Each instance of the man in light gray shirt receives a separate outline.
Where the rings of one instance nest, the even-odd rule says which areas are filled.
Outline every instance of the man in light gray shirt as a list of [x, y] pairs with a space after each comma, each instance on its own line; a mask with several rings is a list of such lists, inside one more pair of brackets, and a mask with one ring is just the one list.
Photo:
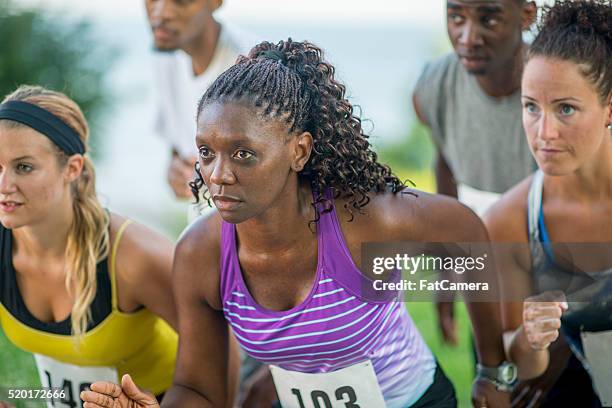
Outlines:
[[239, 54], [246, 54], [257, 42], [256, 38], [225, 23], [223, 25], [215, 18], [214, 13], [222, 4], [222, 0], [144, 0], [145, 5], [153, 36], [154, 47], [157, 52], [154, 58], [155, 80], [158, 93], [156, 127], [157, 132], [167, 141], [171, 152], [171, 158], [167, 176], [167, 180], [176, 197], [182, 199], [193, 199], [188, 183], [194, 177], [194, 165], [197, 158], [195, 113], [198, 102], [208, 87], [221, 73], [234, 64]]
[[454, 52], [426, 65], [416, 86], [413, 97], [415, 110], [420, 120], [429, 127], [438, 151], [436, 170], [438, 192], [456, 197], [465, 204], [481, 214], [497, 197], [536, 169], [523, 131], [521, 117], [520, 85], [524, 52], [527, 46], [522, 39], [522, 32], [534, 22], [536, 7], [534, 3], [523, 0], [447, 0], [447, 28]]
[[[526, 46], [521, 35], [535, 21], [536, 9], [535, 3], [524, 0], [447, 0], [447, 30], [454, 52], [426, 65], [416, 85], [413, 96], [413, 105], [419, 120], [429, 128], [438, 151], [435, 171], [438, 193], [455, 197], [481, 215], [508, 189], [533, 172], [537, 167], [531, 155], [523, 129], [521, 116], [520, 83]], [[457, 342], [452, 303], [440, 302], [438, 306], [439, 323], [445, 342], [453, 344]]]

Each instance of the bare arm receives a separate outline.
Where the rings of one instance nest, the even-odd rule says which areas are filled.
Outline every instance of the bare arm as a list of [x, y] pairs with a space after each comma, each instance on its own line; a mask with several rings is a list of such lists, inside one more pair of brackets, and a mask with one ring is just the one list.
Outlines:
[[181, 240], [177, 246], [173, 271], [173, 284], [179, 318], [179, 344], [177, 366], [172, 387], [164, 396], [163, 407], [224, 407], [231, 401], [228, 384], [229, 348], [229, 338], [228, 327], [220, 310], [218, 257], [219, 247], [210, 236], [219, 235], [212, 231], [197, 232], [201, 227], [199, 222]]
[[[169, 240], [160, 234], [138, 223], [132, 223], [127, 226], [120, 241], [115, 262], [116, 266], [118, 299], [120, 309], [127, 312], [134, 310], [140, 306], [145, 307], [168, 322], [176, 331], [177, 327], [177, 315], [171, 287], [171, 271], [173, 259], [173, 245]], [[117, 226], [111, 230], [116, 230], [123, 223], [124, 219], [113, 214], [112, 225]]]
[[495, 253], [500, 283], [505, 301], [501, 302], [505, 353], [508, 359], [517, 365], [520, 379], [532, 378], [542, 374], [548, 365], [549, 359], [548, 350], [535, 350], [528, 343], [523, 326], [524, 299], [530, 296], [532, 292], [531, 277], [531, 265], [526, 226], [526, 210], [523, 204], [526, 200], [525, 184], [515, 188], [485, 214], [484, 221], [492, 241], [497, 244]]
[[[207, 220], [201, 220], [193, 224], [177, 246], [173, 265], [172, 282], [178, 315], [179, 341], [177, 365], [172, 387], [167, 391], [163, 400], [163, 407], [223, 407], [232, 405], [237, 368], [235, 357], [230, 351], [235, 349], [235, 342], [230, 343], [227, 325], [220, 310], [218, 257], [219, 251], [218, 238], [220, 234], [217, 228], [208, 229]], [[120, 385], [102, 381], [92, 384], [91, 391], [84, 391], [80, 396], [86, 403], [86, 407], [97, 408], [102, 407], [111, 408], [142, 408], [159, 406], [153, 396], [140, 390], [128, 375], [124, 375]]]
[[[435, 302], [439, 328], [445, 343], [452, 345], [458, 345], [457, 324], [455, 318], [455, 293], [450, 294], [445, 294], [443, 299], [441, 294], [437, 294]], [[458, 198], [457, 186], [452, 172], [446, 160], [438, 148], [437, 159], [435, 165], [435, 175], [436, 179], [437, 193], [449, 196], [454, 198]], [[453, 279], [453, 276], [448, 276], [449, 279]], [[452, 273], [445, 273], [448, 275], [452, 275]]]
[[[517, 365], [520, 379], [528, 379], [541, 375], [549, 364], [549, 355], [548, 350], [535, 350], [528, 343], [523, 326], [523, 302], [517, 300], [528, 296], [530, 289], [528, 284], [529, 280], [529, 272], [522, 267], [516, 258], [519, 254], [505, 253], [510, 252], [511, 248], [504, 248], [497, 251], [498, 270], [500, 274], [501, 287], [506, 289], [508, 301], [501, 302], [504, 334], [504, 348], [508, 359]], [[522, 250], [518, 248], [514, 250]]]
[[[376, 216], [381, 241], [402, 241], [464, 243], [482, 243], [486, 245], [489, 241], [486, 231], [482, 222], [471, 210], [449, 197], [416, 192], [417, 197], [410, 194], [385, 195], [372, 200], [372, 208], [368, 209], [368, 213]], [[482, 364], [496, 366], [504, 360], [502, 337], [501, 314], [498, 302], [474, 302], [467, 298], [467, 305], [473, 325], [479, 360]], [[363, 231], [365, 241], [372, 241], [372, 224], [368, 232]], [[467, 278], [471, 278], [471, 274], [465, 274]]]
[[[439, 203], [430, 207], [429, 216], [429, 242], [460, 242], [481, 243], [486, 246], [490, 239], [479, 217], [466, 207], [455, 201], [447, 198], [440, 197]], [[486, 302], [473, 300], [467, 297], [466, 304], [472, 324], [478, 358], [480, 363], [489, 366], [498, 366], [504, 359], [504, 355], [502, 339], [502, 320], [499, 302]], [[462, 277], [463, 280], [477, 279], [474, 275], [465, 273]], [[486, 280], [493, 280], [492, 276], [486, 276]]]
[[[382, 199], [372, 200], [372, 207], [368, 214], [381, 214], [377, 221], [380, 241], [406, 241], [432, 243], [440, 242], [453, 243], [482, 243], [486, 246], [488, 239], [485, 228], [479, 218], [466, 207], [451, 198], [439, 195], [432, 195], [421, 192], [415, 192], [416, 196], [409, 194], [398, 194], [389, 199], [389, 194]], [[474, 330], [478, 358], [481, 363], [488, 366], [498, 366], [504, 359], [504, 353], [502, 339], [501, 314], [498, 302], [490, 302], [474, 301], [466, 295], [466, 303]], [[479, 407], [485, 406], [493, 408], [510, 406], [509, 393], [498, 391], [492, 383], [484, 379], [475, 379], [472, 391], [472, 402]], [[366, 241], [372, 241], [371, 225]], [[468, 279], [462, 279], [470, 282], [471, 274], [466, 274]], [[492, 276], [487, 276], [487, 280], [491, 280]]]
[[438, 150], [437, 158], [435, 168], [435, 172], [437, 188], [437, 193], [450, 196], [454, 198], [458, 198], [457, 186], [456, 181], [452, 172], [445, 158], [442, 153]]
[[[437, 146], [437, 158], [435, 166], [435, 173], [437, 189], [437, 193], [447, 195], [457, 199], [458, 196], [457, 191], [457, 187], [455, 179], [451, 169], [441, 151], [440, 146]], [[418, 99], [415, 92], [413, 93], [412, 100], [415, 113], [419, 121], [425, 126], [429, 127], [429, 124], [424, 116]]]
[[[470, 318], [479, 363], [486, 366], [493, 367], [497, 366], [505, 360], [502, 336], [502, 319], [499, 301], [483, 301], [467, 292], [464, 297]], [[466, 207], [453, 200], [446, 199], [447, 203], [434, 209], [432, 213], [433, 219], [431, 223], [434, 231], [438, 229], [446, 238], [441, 237], [440, 241], [453, 242], [467, 242], [476, 243], [475, 251], [487, 250], [489, 238], [485, 228], [479, 217]], [[471, 400], [474, 407], [510, 407], [510, 394], [497, 389], [492, 383], [485, 379], [477, 377], [472, 386]], [[482, 280], [496, 284], [497, 276], [490, 267], [485, 269], [485, 276], [474, 275], [472, 272], [461, 275], [461, 280], [468, 282], [476, 282]], [[471, 256], [483, 255], [482, 252]]]

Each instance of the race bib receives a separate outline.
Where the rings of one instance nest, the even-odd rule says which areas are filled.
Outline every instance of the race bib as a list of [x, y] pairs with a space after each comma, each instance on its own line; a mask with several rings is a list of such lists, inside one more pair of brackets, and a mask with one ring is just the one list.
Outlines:
[[58, 400], [47, 402], [47, 408], [60, 408], [69, 407], [73, 408], [82, 407], [82, 402], [79, 397], [81, 391], [87, 388], [92, 383], [98, 381], [107, 381], [118, 383], [118, 374], [116, 369], [112, 367], [92, 367], [78, 366], [64, 363], [43, 355], [34, 354], [39, 374], [42, 387], [63, 390], [63, 397]]
[[592, 379], [603, 406], [608, 407], [612, 407], [612, 373], [612, 331], [604, 331], [602, 332], [582, 332], [581, 334], [585, 356], [590, 367]]
[[334, 372], [309, 374], [285, 370], [276, 366], [270, 366], [279, 399], [283, 408], [333, 408], [337, 407], [348, 408], [385, 408], [385, 403], [374, 370], [370, 361], [366, 361]]

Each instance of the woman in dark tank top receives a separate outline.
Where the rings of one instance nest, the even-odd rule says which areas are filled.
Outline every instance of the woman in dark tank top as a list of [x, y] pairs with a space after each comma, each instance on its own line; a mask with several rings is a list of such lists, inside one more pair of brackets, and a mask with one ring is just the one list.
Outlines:
[[[610, 29], [612, 10], [609, 1], [562, 1], [546, 8], [539, 32], [528, 54], [522, 82], [523, 125], [539, 170], [509, 191], [484, 217], [493, 242], [522, 243], [499, 257], [502, 285], [522, 288], [523, 297], [514, 296], [504, 305], [504, 341], [508, 358], [517, 364], [520, 378], [524, 380], [547, 374], [537, 394], [531, 393], [530, 406], [607, 406], [612, 403], [608, 379], [600, 374], [612, 366], [612, 357], [595, 351], [609, 346], [612, 332], [612, 261], [609, 249], [596, 251], [612, 241], [612, 110], [612, 42]], [[550, 395], [544, 398], [555, 382]]]

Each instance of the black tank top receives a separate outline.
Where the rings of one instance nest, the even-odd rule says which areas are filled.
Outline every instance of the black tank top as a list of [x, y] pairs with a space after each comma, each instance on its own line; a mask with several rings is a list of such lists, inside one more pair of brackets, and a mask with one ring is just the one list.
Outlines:
[[[22, 323], [34, 329], [54, 334], [71, 335], [71, 315], [61, 322], [43, 322], [34, 317], [27, 308], [23, 299], [17, 283], [16, 274], [12, 260], [12, 245], [13, 237], [10, 229], [6, 229], [0, 223], [0, 301], [7, 311]], [[88, 325], [87, 330], [91, 330], [104, 320], [111, 312], [111, 284], [108, 270], [107, 257], [97, 264], [97, 290], [93, 301], [90, 307], [92, 318]]]

